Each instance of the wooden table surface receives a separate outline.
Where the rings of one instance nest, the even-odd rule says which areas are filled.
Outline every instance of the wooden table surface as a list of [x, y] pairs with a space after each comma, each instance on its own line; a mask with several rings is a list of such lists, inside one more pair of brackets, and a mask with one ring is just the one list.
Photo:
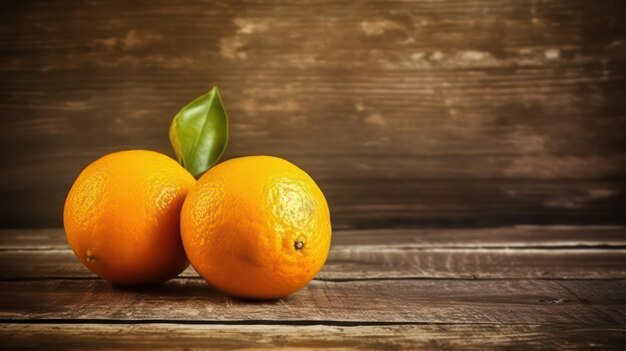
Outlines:
[[[25, 228], [0, 230], [0, 349], [248, 349], [285, 347], [292, 349], [619, 349], [626, 341], [626, 117], [626, 0], [358, 0], [201, 0], [87, 0], [81, 1], [23, 0], [1, 2], [0, 21], [0, 176], [0, 228]], [[310, 173], [327, 197], [335, 230], [330, 258], [316, 279], [298, 293], [277, 301], [255, 302], [232, 299], [208, 286], [191, 269], [161, 287], [146, 289], [117, 289], [91, 275], [75, 258], [64, 239], [61, 214], [67, 192], [81, 169], [106, 153], [128, 149], [149, 149], [174, 156], [166, 134], [172, 118], [187, 102], [214, 86], [218, 86], [229, 114], [229, 145], [222, 159], [261, 154], [283, 157]]]
[[489, 229], [445, 229], [343, 231], [335, 232], [330, 256], [322, 272], [304, 289], [281, 300], [258, 302], [240, 300], [226, 296], [207, 284], [191, 269], [160, 287], [135, 289], [114, 287], [94, 276], [80, 264], [66, 244], [62, 229], [4, 230], [0, 235], [0, 343], [3, 349], [188, 349], [212, 347], [224, 349], [285, 348], [302, 349], [332, 348], [337, 349], [516, 349], [563, 349], [620, 348], [626, 341], [626, 227], [521, 226]]

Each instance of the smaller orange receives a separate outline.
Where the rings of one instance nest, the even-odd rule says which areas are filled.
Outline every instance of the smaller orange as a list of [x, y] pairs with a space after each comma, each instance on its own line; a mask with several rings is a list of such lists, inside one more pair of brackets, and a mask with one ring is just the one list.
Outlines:
[[162, 154], [143, 150], [131, 150], [109, 154], [93, 162], [83, 170], [75, 181], [66, 199], [64, 210], [64, 225], [68, 242], [79, 260], [94, 273], [111, 283], [125, 285], [158, 284], [176, 276], [188, 266], [180, 236], [180, 210], [187, 194], [195, 182], [193, 176], [172, 159]]
[[206, 172], [192, 189], [184, 203], [181, 215], [181, 228], [184, 247], [192, 266], [208, 282], [226, 293], [240, 297], [258, 299], [279, 298], [292, 293], [305, 286], [321, 269], [328, 255], [331, 238], [331, 226], [329, 209], [323, 194], [312, 178], [305, 172], [289, 162], [280, 158], [264, 156], [251, 156], [232, 159], [222, 163]]

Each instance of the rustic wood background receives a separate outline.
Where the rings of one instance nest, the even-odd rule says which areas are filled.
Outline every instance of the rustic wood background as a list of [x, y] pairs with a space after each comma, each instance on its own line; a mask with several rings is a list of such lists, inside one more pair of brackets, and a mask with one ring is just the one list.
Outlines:
[[231, 137], [226, 158], [262, 153], [285, 157], [309, 172], [319, 183], [329, 199], [335, 229], [425, 226], [486, 226], [525, 223], [626, 224], [626, 160], [624, 136], [626, 125], [626, 2], [605, 0], [496, 1], [488, 0], [406, 1], [150, 1], [7, 1], [0, 5], [0, 150], [0, 227], [61, 227], [62, 204], [69, 187], [82, 167], [107, 152], [132, 148], [152, 149], [173, 155], [167, 137], [168, 122], [182, 105], [216, 85], [220, 88], [231, 118]]

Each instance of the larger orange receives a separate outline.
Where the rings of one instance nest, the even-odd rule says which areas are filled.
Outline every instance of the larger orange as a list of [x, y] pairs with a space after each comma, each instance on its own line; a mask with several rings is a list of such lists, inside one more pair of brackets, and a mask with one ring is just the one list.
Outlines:
[[328, 255], [331, 238], [331, 226], [328, 205], [320, 189], [309, 175], [294, 165], [283, 159], [265, 156], [252, 156], [233, 159], [221, 163], [204, 174], [187, 196], [181, 214], [181, 226], [183, 243], [190, 262], [197, 272], [212, 285], [229, 294], [246, 298], [265, 299], [285, 296], [303, 287], [319, 272]]
[[180, 211], [186, 195], [195, 183], [195, 179], [173, 159], [155, 152], [139, 150], [132, 150], [109, 154], [95, 161], [83, 170], [74, 183], [66, 199], [64, 210], [64, 225], [68, 242], [76, 255], [85, 266], [102, 278], [116, 284], [131, 285], [160, 283], [176, 276], [185, 269], [188, 265], [180, 237]]

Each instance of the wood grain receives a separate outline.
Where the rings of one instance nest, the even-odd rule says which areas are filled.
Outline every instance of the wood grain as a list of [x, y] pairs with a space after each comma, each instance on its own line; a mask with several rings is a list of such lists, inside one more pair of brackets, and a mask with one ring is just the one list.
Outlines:
[[591, 348], [612, 349], [619, 350], [626, 341], [626, 330], [624, 326], [602, 325], [440, 325], [340, 326], [248, 325], [138, 324], [0, 324], [0, 338], [5, 349], [36, 350], [47, 349], [88, 349], [127, 350], [146, 349], [147, 344], [153, 350], [181, 350], [213, 348], [225, 350], [282, 348], [304, 350], [332, 349], [337, 350], [355, 349], [364, 350], [484, 350], [487, 345], [492, 350], [530, 349], [537, 350], [587, 350]]
[[577, 293], [555, 281], [539, 280], [494, 280], [488, 281], [460, 280], [398, 280], [391, 284], [387, 281], [313, 282], [295, 294], [279, 300], [263, 302], [249, 302], [231, 298], [215, 290], [201, 280], [178, 279], [169, 281], [160, 287], [145, 289], [125, 289], [112, 286], [101, 280], [52, 280], [21, 282], [0, 282], [0, 319], [5, 321], [34, 320], [50, 321], [69, 320], [105, 321], [109, 320], [130, 321], [214, 321], [249, 322], [294, 321], [301, 323], [340, 322], [363, 323], [381, 322], [390, 323], [444, 323], [541, 324], [546, 323], [601, 324], [626, 322], [626, 305], [615, 300], [626, 289], [626, 280], [576, 281]]
[[[318, 274], [317, 279], [328, 280], [433, 278], [488, 279], [514, 278], [565, 279], [626, 279], [626, 229], [618, 227], [519, 227], [513, 228], [438, 230], [388, 230], [348, 231], [335, 233], [329, 257], [322, 271]], [[17, 280], [79, 278], [96, 278], [76, 258], [67, 245], [61, 228], [40, 230], [5, 230], [0, 236], [0, 280], [11, 281]], [[198, 278], [197, 273], [191, 267], [180, 275], [186, 278]]]
[[197, 348], [244, 349], [405, 349], [546, 349], [585, 350], [590, 348], [621, 349], [626, 339], [626, 302], [624, 298], [626, 259], [623, 227], [523, 227], [483, 229], [444, 229], [341, 231], [336, 234], [329, 261], [317, 279], [295, 294], [279, 300], [255, 302], [228, 297], [201, 280], [192, 271], [159, 287], [131, 288], [114, 287], [90, 275], [75, 259], [65, 244], [62, 229], [5, 230], [0, 236], [0, 304], [0, 337], [3, 349], [193, 349]]
[[[509, 249], [524, 248], [620, 248], [626, 246], [626, 226], [561, 226], [523, 226], [488, 228], [466, 228], [454, 229], [428, 228], [361, 230], [334, 230], [332, 240], [332, 247], [355, 246], [393, 248], [469, 248], [505, 248]], [[35, 250], [68, 249], [68, 245], [62, 228], [46, 228], [44, 229], [0, 229], [0, 250]]]
[[[335, 281], [365, 279], [404, 279], [411, 278], [424, 279], [428, 278], [489, 279], [513, 278], [518, 279], [536, 278], [541, 279], [626, 279], [626, 249], [589, 249], [585, 250], [569, 249], [546, 250], [542, 249], [514, 250], [504, 249], [394, 249], [351, 247], [331, 249], [328, 260], [315, 279], [322, 280]], [[0, 280], [13, 281], [39, 279], [98, 278], [79, 262], [71, 250], [59, 250], [55, 251], [0, 251]], [[186, 278], [199, 278], [194, 269], [190, 267], [180, 275]]]
[[0, 12], [0, 148], [8, 153], [0, 162], [0, 227], [60, 226], [62, 202], [74, 178], [85, 165], [109, 151], [132, 148], [147, 148], [171, 154], [167, 139], [168, 122], [183, 104], [218, 84], [231, 118], [231, 140], [225, 158], [254, 154], [269, 154], [285, 157], [311, 173], [328, 197], [336, 229], [426, 226], [486, 226], [525, 223], [626, 223], [623, 212], [626, 202], [624, 145], [626, 74], [626, 25], [620, 16], [625, 9], [622, 1], [515, 0], [501, 1], [458, 0], [438, 1], [289, 1], [158, 1], [6, 2]]

